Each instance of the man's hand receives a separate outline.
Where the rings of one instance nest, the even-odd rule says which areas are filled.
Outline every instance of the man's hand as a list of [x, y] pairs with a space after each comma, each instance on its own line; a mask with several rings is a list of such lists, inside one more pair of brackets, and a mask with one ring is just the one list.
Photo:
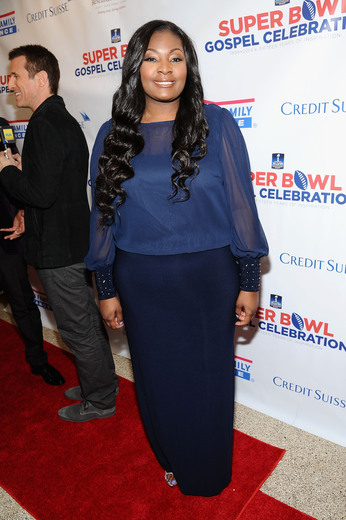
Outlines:
[[21, 170], [22, 166], [21, 165], [21, 158], [20, 154], [17, 154], [13, 155], [11, 149], [7, 147], [7, 151], [0, 152], [0, 172], [7, 166], [11, 165], [15, 166]]
[[5, 232], [12, 232], [12, 234], [5, 236], [4, 239], [6, 239], [11, 240], [16, 239], [23, 235], [25, 231], [25, 229], [24, 210], [18, 210], [18, 211], [15, 217], [14, 216], [13, 224], [11, 228], [4, 228], [0, 229], [0, 231]]

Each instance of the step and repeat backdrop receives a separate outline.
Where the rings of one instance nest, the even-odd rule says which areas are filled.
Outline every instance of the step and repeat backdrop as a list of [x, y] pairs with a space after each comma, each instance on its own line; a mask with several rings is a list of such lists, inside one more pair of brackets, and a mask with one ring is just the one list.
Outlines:
[[[242, 130], [250, 155], [253, 184], [259, 213], [270, 244], [270, 256], [262, 261], [262, 283], [260, 307], [250, 327], [237, 331], [235, 360], [236, 396], [238, 402], [334, 442], [346, 445], [346, 336], [345, 332], [346, 256], [345, 218], [346, 200], [345, 138], [346, 132], [346, 70], [343, 58], [346, 47], [346, 0], [190, 0], [145, 0], [35, 0], [2, 0], [0, 6], [0, 115], [8, 119], [14, 127], [19, 149], [23, 142], [30, 112], [16, 107], [14, 97], [8, 88], [8, 51], [21, 44], [38, 43], [50, 49], [58, 58], [61, 69], [60, 95], [64, 97], [68, 109], [80, 123], [91, 149], [100, 125], [110, 117], [112, 95], [120, 82], [122, 65], [128, 41], [135, 29], [145, 22], [155, 18], [169, 19], [181, 26], [194, 39], [199, 57], [206, 102], [216, 103], [231, 111]], [[55, 328], [55, 322], [34, 270], [30, 269], [30, 275], [45, 326]], [[110, 333], [113, 352], [129, 357], [126, 336], [121, 333]]]

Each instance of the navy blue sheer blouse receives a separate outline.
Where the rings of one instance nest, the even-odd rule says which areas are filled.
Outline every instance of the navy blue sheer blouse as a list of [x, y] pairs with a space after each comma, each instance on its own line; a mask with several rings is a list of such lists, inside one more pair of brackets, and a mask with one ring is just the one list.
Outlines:
[[[140, 127], [145, 143], [143, 151], [131, 160], [135, 175], [123, 184], [128, 199], [119, 208], [121, 219], [116, 212], [112, 224], [103, 228], [98, 224], [99, 214], [93, 197], [90, 230], [90, 248], [85, 260], [87, 267], [94, 272], [100, 300], [110, 298], [116, 295], [116, 285], [113, 279], [113, 264], [117, 248], [130, 252], [149, 255], [166, 255], [196, 252], [229, 246], [239, 265], [241, 290], [254, 291], [259, 290], [260, 258], [268, 254], [268, 245], [258, 217], [250, 174], [250, 166], [244, 139], [236, 122], [229, 111], [216, 105], [205, 105], [205, 114], [209, 125], [208, 148], [206, 156], [199, 162], [200, 172], [188, 186], [191, 194], [190, 199], [180, 202], [168, 198], [172, 191], [171, 176], [173, 172], [171, 161], [172, 131], [173, 121], [150, 123], [142, 123]], [[93, 193], [96, 178], [99, 172], [98, 160], [103, 148], [103, 143], [113, 124], [109, 119], [100, 129], [95, 142], [91, 159], [91, 180]]]

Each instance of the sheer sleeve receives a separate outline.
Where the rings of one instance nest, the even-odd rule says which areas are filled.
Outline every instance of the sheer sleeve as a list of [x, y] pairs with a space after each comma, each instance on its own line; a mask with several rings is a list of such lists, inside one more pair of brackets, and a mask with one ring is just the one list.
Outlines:
[[113, 277], [113, 266], [115, 255], [115, 243], [114, 239], [115, 229], [115, 224], [107, 225], [103, 227], [99, 223], [100, 214], [96, 206], [95, 199], [95, 180], [99, 173], [98, 161], [103, 149], [103, 143], [111, 128], [111, 121], [106, 121], [101, 127], [96, 138], [92, 153], [90, 165], [90, 175], [92, 195], [92, 204], [90, 222], [90, 243], [88, 253], [84, 260], [88, 269], [95, 272], [95, 278], [99, 299], [107, 299], [116, 296], [116, 289]]
[[221, 157], [224, 179], [224, 185], [231, 222], [231, 249], [240, 267], [241, 289], [248, 291], [258, 291], [260, 275], [260, 258], [268, 254], [268, 244], [258, 216], [251, 178], [250, 164], [245, 142], [237, 123], [232, 116], [226, 109], [222, 109], [221, 115], [222, 119], [221, 130]]

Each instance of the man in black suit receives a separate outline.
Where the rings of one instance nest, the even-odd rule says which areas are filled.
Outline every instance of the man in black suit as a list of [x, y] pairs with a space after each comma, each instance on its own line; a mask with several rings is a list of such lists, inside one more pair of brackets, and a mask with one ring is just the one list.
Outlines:
[[26, 131], [22, 154], [22, 171], [9, 150], [7, 159], [4, 153], [0, 151], [0, 185], [25, 208], [25, 258], [28, 264], [36, 268], [54, 314], [60, 334], [75, 356], [80, 385], [67, 390], [64, 395], [71, 399], [82, 399], [82, 401], [58, 410], [58, 416], [67, 421], [80, 422], [109, 417], [115, 414], [115, 399], [118, 383], [107, 333], [94, 298], [91, 276], [83, 261], [89, 247], [89, 217], [90, 213], [87, 195], [88, 158], [89, 154], [85, 137], [78, 122], [69, 114], [61, 97], [57, 95], [60, 72], [57, 59], [51, 52], [39, 45], [24, 45], [9, 52], [10, 66], [9, 89], [14, 92], [17, 106], [30, 108], [33, 112]]
[[[43, 345], [42, 325], [39, 311], [34, 301], [34, 294], [28, 279], [27, 267], [24, 257], [23, 218], [23, 211], [18, 209], [14, 201], [5, 195], [4, 191], [0, 189], [0, 285], [11, 307], [12, 313], [25, 343], [25, 359], [29, 364], [33, 374], [42, 376], [46, 383], [52, 385], [61, 385], [66, 381], [57, 370], [48, 363], [47, 354], [44, 350]], [[9, 126], [7, 120], [0, 117], [0, 126]], [[13, 154], [18, 154], [16, 144], [10, 145]], [[1, 140], [0, 151], [4, 151], [4, 145]]]

